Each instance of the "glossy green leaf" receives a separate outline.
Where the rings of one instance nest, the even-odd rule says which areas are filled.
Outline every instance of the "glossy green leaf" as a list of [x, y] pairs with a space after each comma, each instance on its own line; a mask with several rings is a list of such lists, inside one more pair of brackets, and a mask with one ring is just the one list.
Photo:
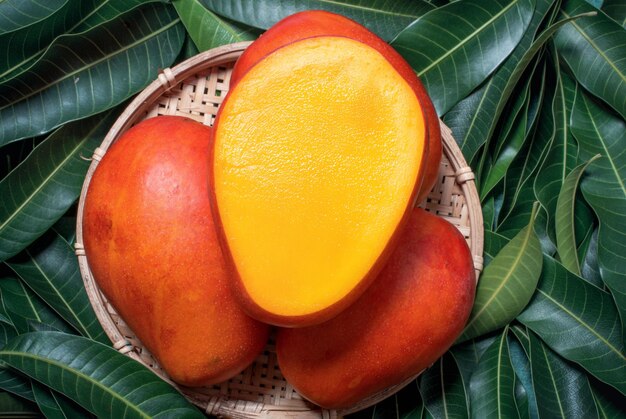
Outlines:
[[68, 0], [48, 0], [44, 1], [32, 0], [5, 0], [0, 3], [0, 36], [23, 28], [37, 23], [47, 18], [61, 8]]
[[423, 0], [399, 0], [391, 2], [386, 0], [284, 0], [277, 2], [270, 0], [200, 0], [206, 7], [218, 14], [238, 22], [261, 29], [267, 29], [286, 16], [308, 9], [324, 10], [344, 15], [362, 24], [387, 41], [391, 40], [399, 32], [416, 19], [435, 7]]
[[597, 380], [592, 377], [588, 376], [596, 407], [600, 418], [605, 419], [624, 419], [624, 406], [626, 406], [626, 396], [621, 394], [613, 388]]
[[518, 418], [519, 416], [515, 400], [515, 376], [509, 353], [509, 346], [507, 338], [509, 328], [505, 328], [501, 334], [485, 352], [481, 358], [476, 370], [472, 375], [469, 386], [471, 401], [470, 405], [471, 417], [482, 418]]
[[17, 167], [6, 177], [0, 181], [0, 194], [3, 198], [0, 207], [0, 261], [15, 255], [24, 249], [54, 224], [78, 198], [90, 162], [86, 159], [93, 154], [93, 150], [99, 145], [120, 111], [114, 110], [90, 118], [65, 125], [57, 130], [45, 140]]
[[123, 14], [130, 11], [135, 8], [149, 2], [157, 2], [166, 3], [168, 0], [101, 0], [94, 8], [71, 28], [66, 32], [71, 33], [77, 33], [85, 31], [110, 20], [117, 18]]
[[588, 166], [587, 175], [580, 185], [583, 195], [598, 217], [600, 225], [598, 235], [598, 262], [603, 280], [614, 296], [623, 324], [622, 334], [626, 334], [626, 281], [626, 154], [624, 145], [626, 144], [626, 121], [601, 107], [581, 91], [576, 100], [572, 117], [572, 131], [579, 143], [581, 159], [587, 160], [597, 154], [603, 156]]
[[591, 236], [583, 258], [582, 259], [581, 273], [583, 278], [584, 279], [600, 288], [604, 288], [604, 283], [602, 280], [597, 258], [598, 252], [598, 229], [596, 226]]
[[[34, 396], [30, 379], [17, 372], [5, 365], [0, 365], [0, 389], [9, 392], [29, 401], [34, 401]], [[8, 341], [16, 337], [18, 334], [14, 327], [10, 324], [0, 320], [0, 331], [2, 332], [0, 335], [0, 348], [4, 347]], [[1, 279], [0, 284], [4, 281], [5, 277]]]
[[91, 417], [90, 413], [81, 408], [77, 404], [58, 393], [48, 387], [37, 382], [32, 383], [33, 394], [35, 398], [35, 401], [47, 419], [61, 419], [82, 418]]
[[464, 383], [469, 383], [471, 376], [476, 369], [481, 358], [484, 353], [491, 345], [497, 337], [498, 333], [491, 333], [478, 338], [469, 340], [453, 346], [450, 351], [454, 357], [460, 372], [462, 374]]
[[[45, 133], [63, 123], [95, 114], [117, 105], [142, 88], [157, 77], [158, 70], [170, 65], [180, 50], [184, 37], [184, 30], [172, 6], [155, 3], [149, 3], [122, 16], [83, 33], [65, 36], [51, 46], [40, 61], [24, 73], [0, 86], [0, 145], [23, 138]], [[62, 61], [56, 60], [59, 55], [67, 58]]]
[[571, 273], [556, 261], [548, 256], [544, 256], [542, 275], [532, 300], [523, 312], [518, 316], [518, 320], [534, 332], [553, 350], [562, 357], [580, 365], [594, 376], [618, 389], [622, 392], [626, 392], [626, 361], [619, 317], [612, 299], [609, 294]]
[[449, 351], [434, 364], [422, 373], [420, 381], [420, 389], [426, 410], [434, 417], [459, 418], [469, 418], [469, 407], [467, 401], [467, 389], [470, 383], [464, 383], [462, 375], [454, 357]]
[[502, 113], [511, 94], [527, 67], [532, 61], [550, 35], [554, 32], [554, 26], [544, 32], [542, 36], [534, 42], [535, 34], [553, 6], [553, 0], [536, 0], [536, 4], [532, 18], [522, 38], [513, 51], [497, 70], [479, 90], [464, 98], [444, 116], [444, 121], [451, 129], [467, 161], [473, 161], [476, 154], [479, 150], [492, 136]]
[[468, 322], [459, 340], [466, 340], [497, 329], [506, 325], [520, 313], [529, 301], [535, 289], [541, 270], [541, 247], [538, 239], [534, 231], [534, 213], [529, 224], [503, 248], [485, 269], [478, 283], [474, 305]]
[[204, 51], [221, 45], [238, 42], [253, 40], [259, 36], [259, 31], [245, 25], [228, 21], [207, 9], [201, 4], [201, 0], [174, 0], [173, 4], [185, 27], [188, 33], [199, 50]]
[[[529, 77], [528, 82], [522, 90], [513, 104], [511, 112], [506, 119], [505, 126], [494, 151], [494, 161], [486, 168], [485, 173], [480, 179], [481, 185], [479, 190], [481, 201], [484, 200], [491, 190], [502, 180], [513, 161], [520, 151], [527, 136], [527, 130], [528, 114], [530, 99], [528, 96], [530, 87], [531, 77]], [[476, 170], [481, 172], [483, 159]]]
[[193, 407], [182, 395], [144, 366], [108, 347], [85, 338], [56, 332], [34, 332], [18, 336], [0, 350], [0, 360], [72, 399], [88, 410], [99, 416], [121, 418], [163, 418], [170, 417], [203, 418], [202, 413]]
[[0, 391], [0, 406], [2, 406], [2, 411], [5, 416], [16, 418], [25, 418], [23, 419], [31, 418], [36, 419], [40, 418], [40, 412], [37, 405], [22, 398], [4, 391]]
[[564, 181], [558, 197], [555, 220], [557, 249], [559, 255], [559, 259], [565, 268], [579, 276], [581, 275], [580, 263], [577, 253], [577, 243], [574, 229], [575, 205], [575, 197], [579, 182], [587, 166], [601, 156], [596, 155], [586, 163], [580, 165], [568, 174]]
[[542, 342], [534, 333], [529, 333], [531, 354], [530, 354], [534, 389], [538, 403], [540, 417], [552, 417], [573, 418], [578, 417], [591, 419], [598, 416], [596, 410], [588, 380], [584, 372], [561, 358]]
[[26, 333], [34, 330], [31, 322], [36, 322], [45, 324], [67, 333], [75, 333], [74, 329], [70, 327], [67, 323], [32, 291], [26, 287], [20, 280], [9, 277], [5, 277], [0, 280], [0, 298], [8, 317], [18, 333]]
[[87, 296], [79, 270], [77, 259], [70, 245], [61, 237], [53, 231], [49, 231], [23, 252], [7, 262], [17, 275], [48, 304], [83, 335], [103, 343], [110, 343], [100, 324], [97, 319]]
[[626, 3], [623, 2], [623, 0], [604, 0], [601, 7], [602, 11], [606, 13], [609, 17], [616, 21], [617, 23], [626, 28]]
[[509, 243], [510, 239], [497, 233], [490, 230], [485, 230], [484, 233], [484, 250], [483, 250], [485, 262], [485, 266], [489, 265], [491, 262], [504, 247]]
[[495, 0], [488, 2], [477, 0], [460, 0], [430, 12], [407, 27], [390, 43], [411, 65], [426, 87], [439, 115], [445, 114], [448, 110], [482, 83], [509, 55], [519, 42], [527, 28], [533, 14], [534, 4], [533, 0]]
[[511, 362], [515, 375], [515, 398], [520, 418], [539, 419], [536, 400], [532, 384], [530, 364], [527, 354], [523, 346], [518, 339], [511, 338], [509, 341], [509, 353]]
[[[8, 73], [14, 72], [16, 68], [22, 68], [28, 65], [44, 51], [55, 38], [65, 33], [78, 21], [97, 5], [97, 0], [66, 0], [61, 3], [57, 0], [46, 2], [55, 10], [50, 15], [18, 30], [13, 31], [0, 36], [0, 79], [4, 78]], [[31, 0], [23, 0], [24, 3], [35, 3]]]
[[[606, 102], [625, 118], [626, 116], [626, 32], [624, 28], [600, 11], [596, 16], [581, 18], [565, 26], [558, 31], [554, 39], [560, 54], [565, 60], [579, 82], [589, 91]], [[563, 16], [569, 17], [580, 13], [598, 11], [584, 0], [568, 0], [564, 5], [562, 12]]]

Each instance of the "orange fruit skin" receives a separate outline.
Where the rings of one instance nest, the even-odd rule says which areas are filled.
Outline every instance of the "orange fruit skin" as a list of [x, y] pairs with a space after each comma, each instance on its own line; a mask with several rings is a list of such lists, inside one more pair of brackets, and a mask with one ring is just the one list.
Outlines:
[[286, 378], [301, 395], [322, 407], [333, 409], [347, 408], [386, 388], [403, 382], [428, 367], [447, 351], [462, 331], [470, 314], [475, 295], [475, 275], [471, 254], [463, 236], [447, 221], [416, 208], [396, 248], [387, 264], [375, 281], [353, 305], [329, 321], [313, 327], [278, 330], [276, 347], [280, 369]]
[[309, 10], [296, 13], [285, 18], [275, 24], [250, 45], [239, 58], [232, 72], [230, 81], [231, 86], [237, 83], [248, 70], [267, 55], [285, 45], [306, 38], [320, 36], [343, 36], [360, 41], [374, 48], [389, 61], [392, 66], [396, 69], [413, 89], [422, 107], [426, 120], [429, 139], [428, 143], [426, 163], [423, 174], [423, 182], [416, 198], [418, 204], [425, 199], [437, 180], [442, 154], [442, 146], [439, 119], [433, 104], [425, 88], [410, 66], [398, 52], [382, 39], [365, 27], [358, 23], [341, 15], [320, 10]]
[[88, 262], [99, 287], [125, 321], [175, 382], [189, 386], [207, 385], [223, 381], [238, 373], [253, 361], [263, 348], [268, 338], [269, 328], [245, 315], [231, 294], [228, 275], [213, 223], [208, 190], [208, 155], [210, 128], [184, 117], [160, 116], [143, 121], [127, 131], [107, 152], [97, 167], [88, 189], [84, 210], [84, 243]]

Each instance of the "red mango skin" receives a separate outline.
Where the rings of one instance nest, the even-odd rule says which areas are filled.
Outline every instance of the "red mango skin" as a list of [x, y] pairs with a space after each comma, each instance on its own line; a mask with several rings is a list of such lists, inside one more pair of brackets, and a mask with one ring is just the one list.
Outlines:
[[173, 116], [158, 116], [144, 121], [130, 129], [108, 150], [95, 171], [86, 196], [83, 220], [84, 242], [87, 258], [95, 280], [108, 299], [173, 381], [186, 386], [207, 385], [223, 381], [235, 375], [251, 363], [263, 349], [268, 339], [269, 326], [247, 317], [231, 294], [230, 279], [217, 237], [211, 212], [208, 187], [208, 155], [210, 128], [188, 118]]
[[324, 408], [333, 409], [348, 408], [390, 386], [402, 383], [431, 365], [447, 351], [462, 331], [470, 314], [474, 300], [476, 281], [471, 254], [464, 238], [455, 227], [443, 219], [416, 208], [386, 266], [366, 292], [351, 306], [332, 320], [313, 327], [278, 330], [276, 346], [279, 366], [285, 377], [301, 395]]
[[363, 42], [376, 50], [387, 59], [390, 63], [407, 82], [414, 91], [421, 105], [427, 122], [428, 138], [427, 156], [422, 185], [416, 198], [418, 203], [422, 202], [432, 189], [437, 179], [442, 155], [441, 133], [438, 116], [431, 100], [425, 88], [410, 66], [398, 52], [382, 39], [365, 27], [358, 23], [339, 14], [318, 10], [309, 10], [296, 13], [285, 18], [275, 24], [250, 45], [239, 58], [232, 72], [230, 81], [231, 85], [236, 84], [250, 68], [270, 53], [285, 45], [305, 38], [317, 36], [343, 36]]

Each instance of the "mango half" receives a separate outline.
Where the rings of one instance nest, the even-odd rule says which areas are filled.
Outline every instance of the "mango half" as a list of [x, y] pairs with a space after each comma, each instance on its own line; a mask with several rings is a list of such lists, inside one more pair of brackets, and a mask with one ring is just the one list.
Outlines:
[[377, 50], [362, 42], [345, 37], [321, 36], [300, 40], [279, 48], [251, 67], [228, 94], [217, 115], [210, 156], [210, 188], [222, 244], [235, 278], [236, 293], [246, 311], [255, 318], [274, 325], [296, 327], [320, 323], [333, 317], [352, 303], [367, 287], [383, 265], [414, 204], [422, 179], [427, 137], [426, 123], [420, 102], [410, 84]]

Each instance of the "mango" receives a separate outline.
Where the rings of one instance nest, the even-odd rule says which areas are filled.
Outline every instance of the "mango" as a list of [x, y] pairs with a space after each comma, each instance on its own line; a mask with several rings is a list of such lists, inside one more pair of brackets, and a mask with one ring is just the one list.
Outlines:
[[374, 395], [390, 386], [401, 384], [428, 367], [447, 351], [462, 331], [471, 311], [475, 292], [475, 275], [471, 254], [464, 238], [455, 227], [443, 219], [419, 208], [415, 209], [398, 245], [387, 264], [375, 281], [353, 305], [329, 321], [315, 326], [295, 329], [283, 328], [277, 331], [276, 349], [280, 368], [285, 377], [301, 395], [320, 406], [331, 409], [348, 408]]
[[421, 104], [411, 85], [382, 54], [365, 43], [345, 37], [319, 36], [294, 42], [277, 49], [250, 68], [228, 93], [217, 114], [210, 157], [210, 189], [224, 250], [235, 278], [236, 293], [244, 309], [256, 319], [278, 326], [300, 327], [326, 321], [346, 308], [361, 295], [382, 267], [397, 240], [397, 234], [407, 221], [422, 181], [427, 135], [426, 122]]
[[249, 317], [241, 309], [231, 291], [229, 274], [221, 250], [212, 216], [208, 187], [208, 157], [210, 128], [187, 118], [171, 116], [158, 116], [139, 123], [127, 131], [111, 146], [95, 170], [86, 195], [83, 218], [85, 251], [93, 276], [103, 293], [171, 378], [177, 383], [188, 386], [208, 385], [226, 380], [239, 372], [252, 362], [263, 349], [269, 334], [268, 326]]
[[230, 81], [231, 85], [236, 84], [250, 68], [267, 55], [285, 45], [303, 39], [318, 36], [341, 36], [357, 40], [366, 44], [377, 50], [403, 77], [412, 88], [419, 100], [425, 114], [428, 136], [423, 181], [416, 199], [418, 203], [422, 202], [432, 189], [438, 177], [439, 167], [442, 155], [442, 145], [439, 119], [433, 104], [425, 88], [410, 66], [397, 51], [382, 39], [365, 27], [358, 23], [341, 15], [321, 10], [308, 10], [293, 14], [279, 21], [265, 32], [244, 51], [237, 61], [232, 73]]

